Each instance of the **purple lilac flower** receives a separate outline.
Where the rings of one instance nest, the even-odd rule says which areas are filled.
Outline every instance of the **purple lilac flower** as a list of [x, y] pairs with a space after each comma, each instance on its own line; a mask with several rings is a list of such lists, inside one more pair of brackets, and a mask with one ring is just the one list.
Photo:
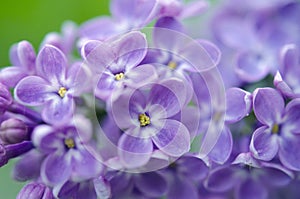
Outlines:
[[24, 78], [16, 85], [15, 92], [16, 100], [25, 105], [32, 106], [39, 106], [43, 105], [42, 116], [43, 120], [49, 123], [62, 123], [70, 119], [75, 110], [74, 98], [78, 96], [89, 87], [88, 75], [87, 70], [78, 63], [73, 64], [70, 68], [67, 68], [67, 60], [62, 52], [54, 46], [46, 45], [40, 52], [37, 57], [36, 66], [37, 71], [37, 76], [28, 76]]
[[252, 137], [250, 148], [255, 158], [266, 161], [270, 161], [278, 154], [281, 163], [286, 167], [293, 170], [300, 170], [299, 157], [299, 146], [300, 141], [299, 132], [299, 120], [300, 118], [299, 113], [300, 103], [299, 99], [292, 100], [285, 106], [282, 96], [275, 89], [269, 88], [259, 88], [253, 92], [253, 107], [257, 120], [263, 125], [254, 131]]
[[172, 119], [172, 116], [176, 115], [184, 105], [186, 98], [185, 87], [181, 80], [175, 79], [168, 79], [162, 81], [157, 84], [153, 84], [149, 94], [145, 95], [142, 89], [122, 93], [118, 98], [113, 98], [111, 108], [112, 112], [112, 116], [119, 128], [124, 129], [124, 133], [118, 141], [119, 155], [124, 164], [129, 168], [134, 168], [144, 165], [148, 162], [155, 147], [156, 147], [167, 155], [178, 157], [187, 152], [190, 146], [190, 136], [186, 127], [179, 121]]
[[206, 188], [210, 191], [220, 193], [227, 193], [227, 195], [232, 195], [227, 192], [233, 189], [235, 198], [240, 199], [267, 199], [269, 194], [267, 188], [272, 187], [276, 188], [285, 186], [291, 181], [294, 176], [293, 173], [281, 166], [276, 164], [265, 162], [260, 162], [256, 160], [252, 157], [250, 153], [242, 153], [236, 158], [232, 164], [217, 167], [211, 171], [205, 183]]
[[290, 45], [286, 45], [282, 48], [281, 55], [281, 62], [279, 70], [276, 75], [274, 79], [274, 84], [277, 89], [284, 95], [291, 98], [295, 98], [300, 97], [300, 83], [299, 79], [300, 71], [299, 66], [300, 68], [300, 54], [299, 49], [296, 45], [292, 44], [288, 44]]
[[52, 190], [42, 183], [34, 182], [33, 182], [24, 186], [20, 192], [19, 193], [17, 197], [17, 199], [27, 199], [31, 198], [38, 199], [54, 199], [54, 197], [52, 193]]
[[84, 23], [80, 28], [80, 36], [84, 39], [89, 39], [104, 40], [110, 37], [118, 35], [133, 30], [141, 28], [148, 24], [153, 18], [155, 13], [156, 1], [150, 0], [111, 0], [110, 10], [113, 17], [101, 17], [90, 20]]
[[218, 48], [213, 44], [207, 41], [203, 40], [193, 40], [189, 38], [183, 34], [184, 28], [181, 23], [174, 18], [170, 17], [163, 17], [158, 20], [155, 25], [153, 32], [153, 46], [154, 50], [150, 51], [147, 55], [143, 63], [158, 63], [164, 65], [176, 74], [182, 76], [186, 73], [183, 72], [199, 72], [211, 69], [217, 65], [220, 59], [221, 54]]
[[145, 35], [136, 31], [134, 31], [108, 41], [107, 42], [91, 41], [84, 45], [82, 52], [83, 56], [86, 60], [91, 69], [97, 73], [95, 80], [98, 81], [95, 91], [95, 95], [100, 99], [107, 100], [116, 88], [122, 88], [124, 85], [134, 87], [138, 84], [140, 86], [156, 79], [157, 75], [154, 67], [148, 64], [146, 65], [139, 65], [146, 53], [147, 43]]
[[0, 82], [4, 84], [9, 87], [13, 87], [23, 78], [28, 75], [34, 75], [36, 70], [36, 57], [35, 52], [31, 44], [27, 41], [22, 41], [12, 46], [10, 52], [10, 59], [13, 65], [13, 66], [5, 68], [0, 71]]
[[82, 117], [76, 116], [74, 119], [74, 124], [57, 127], [46, 125], [40, 125], [35, 128], [32, 135], [33, 142], [37, 149], [47, 156], [43, 162], [41, 168], [41, 179], [47, 184], [52, 186], [64, 183], [71, 179], [75, 181], [80, 181], [92, 178], [101, 172], [102, 166], [91, 152], [92, 147], [91, 142], [92, 130], [89, 121]]

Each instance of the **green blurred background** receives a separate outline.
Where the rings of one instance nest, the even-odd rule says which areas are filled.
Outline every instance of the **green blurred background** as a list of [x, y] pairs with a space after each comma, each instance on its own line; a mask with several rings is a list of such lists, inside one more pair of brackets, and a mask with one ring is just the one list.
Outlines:
[[[36, 50], [47, 32], [59, 31], [63, 22], [66, 20], [71, 20], [79, 24], [93, 17], [100, 15], [105, 15], [109, 14], [109, 0], [32, 0], [13, 0], [9, 1], [2, 1], [0, 7], [0, 67], [6, 66], [10, 66], [9, 57], [9, 49], [12, 44], [22, 40], [29, 40], [34, 46]], [[11, 162], [0, 169], [0, 199], [11, 199], [16, 198], [16, 195], [23, 185], [22, 183], [18, 183], [11, 180], [11, 173], [13, 162]]]

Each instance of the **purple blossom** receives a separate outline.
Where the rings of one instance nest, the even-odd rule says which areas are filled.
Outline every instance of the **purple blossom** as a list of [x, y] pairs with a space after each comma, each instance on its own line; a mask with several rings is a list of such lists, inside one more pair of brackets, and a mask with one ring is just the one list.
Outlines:
[[39, 106], [43, 105], [42, 116], [43, 120], [49, 123], [62, 123], [70, 119], [75, 109], [74, 98], [80, 95], [84, 90], [88, 88], [88, 81], [86, 81], [88, 74], [84, 68], [78, 63], [73, 64], [70, 68], [67, 68], [67, 60], [62, 52], [54, 46], [46, 45], [40, 52], [37, 57], [36, 66], [37, 64], [37, 76], [28, 76], [24, 78], [16, 85], [15, 94], [16, 99], [21, 103], [28, 106]]
[[92, 178], [101, 172], [102, 167], [94, 153], [92, 155], [92, 146], [90, 141], [92, 135], [90, 123], [83, 117], [76, 116], [74, 120], [75, 126], [73, 124], [60, 127], [55, 127], [47, 125], [40, 125], [34, 129], [32, 137], [33, 142], [39, 151], [46, 155], [46, 157], [41, 166], [41, 179], [47, 184], [52, 186], [56, 185], [60, 185], [68, 181], [68, 180], [81, 181]]
[[281, 187], [287, 185], [291, 181], [294, 176], [290, 171], [279, 165], [265, 162], [260, 163], [252, 157], [250, 153], [242, 153], [237, 157], [232, 164], [218, 167], [212, 170], [209, 175], [205, 183], [206, 188], [210, 191], [218, 193], [225, 193], [233, 189], [235, 198], [239, 199], [243, 198], [250, 199], [264, 199], [268, 198], [268, 187], [275, 187], [273, 188]]
[[112, 110], [112, 115], [119, 128], [124, 129], [124, 133], [118, 141], [119, 155], [123, 163], [129, 168], [134, 168], [144, 165], [148, 162], [155, 147], [156, 147], [167, 155], [178, 157], [187, 152], [190, 146], [190, 136], [186, 127], [179, 121], [172, 119], [172, 116], [178, 113], [185, 102], [186, 98], [184, 84], [179, 79], [168, 79], [157, 84], [153, 84], [149, 94], [145, 95], [141, 89], [122, 93], [118, 98], [113, 98], [111, 110]]
[[257, 120], [263, 125], [254, 131], [252, 137], [250, 148], [254, 157], [265, 161], [270, 161], [278, 154], [280, 160], [285, 167], [294, 170], [300, 170], [299, 160], [298, 162], [299, 156], [298, 150], [300, 141], [299, 132], [299, 118], [300, 120], [299, 111], [300, 104], [299, 99], [292, 100], [285, 106], [284, 101], [279, 92], [271, 88], [259, 88], [253, 92], [253, 107]]
[[147, 43], [145, 35], [137, 31], [133, 31], [106, 42], [91, 41], [84, 45], [82, 49], [82, 53], [88, 64], [94, 72], [95, 71], [98, 75], [94, 78], [97, 82], [95, 93], [96, 96], [101, 99], [106, 100], [110, 97], [113, 91], [126, 85], [127, 86], [135, 87], [137, 85], [141, 86], [143, 84], [153, 81], [157, 78], [157, 75], [154, 67], [148, 64], [146, 65], [139, 65], [146, 53]]
[[27, 41], [22, 41], [12, 46], [10, 52], [10, 59], [13, 65], [13, 66], [5, 68], [0, 71], [0, 82], [8, 86], [9, 87], [14, 87], [20, 80], [28, 75], [34, 75], [36, 70], [36, 57], [35, 52], [31, 44]]

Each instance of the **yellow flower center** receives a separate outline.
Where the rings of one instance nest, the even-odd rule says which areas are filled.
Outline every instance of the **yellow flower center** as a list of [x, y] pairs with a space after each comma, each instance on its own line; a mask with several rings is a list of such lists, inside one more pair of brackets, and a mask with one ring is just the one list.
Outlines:
[[59, 91], [58, 92], [59, 96], [62, 98], [64, 98], [65, 94], [67, 91], [68, 90], [64, 87], [60, 87]]
[[148, 116], [144, 113], [142, 114], [140, 114], [139, 117], [140, 126], [143, 127], [148, 125], [152, 122], [150, 122], [150, 117]]
[[274, 124], [272, 128], [272, 131], [270, 131], [274, 134], [277, 134], [279, 131], [279, 125], [278, 124]]
[[177, 66], [177, 62], [173, 61], [171, 61], [168, 63], [168, 67], [171, 69], [175, 69]]
[[116, 74], [115, 76], [115, 80], [119, 81], [124, 78], [124, 73], [121, 72], [121, 73]]
[[73, 139], [72, 138], [68, 138], [64, 140], [64, 143], [67, 148], [70, 149], [75, 147], [75, 143]]

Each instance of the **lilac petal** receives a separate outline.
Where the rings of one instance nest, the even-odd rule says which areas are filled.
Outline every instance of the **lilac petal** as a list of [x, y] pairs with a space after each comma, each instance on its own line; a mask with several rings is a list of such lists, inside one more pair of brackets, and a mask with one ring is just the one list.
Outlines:
[[281, 66], [280, 71], [283, 75], [284, 77], [289, 79], [293, 79], [299, 83], [298, 78], [300, 74], [298, 67], [299, 67], [300, 61], [300, 54], [299, 50], [295, 44], [290, 44], [286, 45], [282, 48], [280, 56], [281, 60]]
[[158, 84], [155, 84], [152, 88], [149, 95], [149, 100], [150, 104], [154, 105], [157, 104], [163, 107], [167, 113], [167, 117], [169, 117], [173, 116], [181, 110], [181, 109], [184, 105], [186, 99], [185, 86], [181, 80], [173, 79], [169, 79], [167, 80]]
[[92, 76], [91, 72], [84, 64], [77, 62], [78, 63], [74, 63], [68, 71], [67, 76], [67, 81], [66, 83], [69, 88], [68, 92], [72, 93], [72, 96], [80, 96], [81, 93], [87, 91], [89, 91], [91, 87], [91, 82]]
[[194, 181], [194, 182], [198, 182], [203, 180], [207, 177], [208, 173], [208, 168], [204, 161], [199, 158], [192, 156], [183, 156], [174, 163], [177, 164], [178, 164], [178, 171], [185, 177]]
[[234, 16], [231, 12], [225, 12], [225, 14], [222, 14], [216, 17], [214, 21], [214, 25], [213, 27], [217, 37], [221, 42], [222, 43], [229, 47], [236, 49], [242, 49], [252, 47], [256, 45], [257, 43], [255, 36], [257, 35], [253, 34], [252, 28], [247, 20], [238, 16]]
[[152, 11], [155, 7], [156, 3], [156, 1], [150, 1], [130, 0], [112, 0], [111, 3], [110, 9], [113, 16], [119, 19], [123, 20], [127, 20], [129, 21], [134, 19], [135, 20], [134, 24], [141, 26], [145, 24], [151, 19], [151, 15]]
[[78, 198], [84, 198], [93, 199], [97, 199], [97, 195], [94, 188], [92, 181], [87, 181], [85, 182], [81, 182], [79, 188], [77, 195]]
[[149, 64], [143, 64], [145, 65], [140, 65], [130, 70], [131, 71], [125, 74], [125, 75], [128, 79], [128, 81], [126, 81], [126, 85], [128, 84], [129, 86], [134, 87], [141, 87], [147, 84], [154, 82], [158, 79], [158, 75], [157, 75], [155, 67]]
[[101, 73], [100, 77], [97, 83], [97, 86], [94, 92], [95, 92], [96, 97], [97, 97], [103, 100], [107, 100], [111, 95], [116, 86], [116, 83], [115, 78], [112, 74], [108, 73]]
[[199, 107], [193, 106], [188, 106], [182, 109], [180, 113], [181, 115], [181, 121], [188, 129], [190, 134], [191, 140], [198, 134], [201, 123], [200, 118], [201, 112]]
[[158, 148], [162, 151], [168, 155], [176, 157], [178, 157], [189, 151], [190, 147], [190, 136], [188, 130], [182, 123], [175, 120], [166, 119], [163, 128], [154, 136], [152, 138], [153, 141]]
[[279, 157], [280, 160], [283, 165], [287, 168], [293, 170], [299, 171], [300, 169], [300, 138], [297, 136], [290, 136], [288, 137], [282, 137], [284, 138], [280, 140]]
[[130, 89], [120, 95], [114, 96], [116, 95], [112, 95], [110, 105], [111, 103], [111, 110], [112, 116], [117, 125], [120, 129], [127, 129], [134, 126], [134, 124], [138, 125], [139, 127], [138, 118], [138, 114], [139, 114], [144, 111], [146, 104], [146, 99], [142, 93], [138, 90], [134, 90], [136, 91]]
[[[186, 69], [192, 72], [200, 72], [209, 70], [217, 66], [218, 63], [220, 58], [220, 51], [216, 46], [211, 43], [207, 41], [201, 40], [191, 40], [190, 38], [186, 38], [184, 42], [185, 43], [182, 43], [177, 52], [179, 56], [187, 62], [191, 67], [190, 67]], [[180, 38], [182, 36], [176, 36]]]
[[222, 131], [218, 140], [212, 150], [208, 155], [211, 160], [219, 164], [224, 164], [228, 159], [232, 151], [233, 145], [233, 140], [231, 132], [228, 127], [224, 127]]
[[67, 60], [64, 54], [57, 48], [53, 46], [49, 45], [45, 45], [41, 50], [38, 55], [37, 58], [36, 65], [37, 74], [42, 77], [43, 77], [53, 83], [57, 83], [61, 80], [65, 78], [66, 69], [67, 65]]
[[13, 45], [12, 45], [10, 49], [9, 55], [11, 63], [15, 66], [21, 66], [20, 59], [19, 61], [18, 48], [18, 43], [17, 43]]
[[281, 95], [275, 89], [271, 88], [258, 88], [260, 89], [256, 89], [253, 93], [253, 106], [254, 112], [258, 120], [263, 124], [270, 126], [277, 122], [281, 120], [284, 108], [284, 101]]
[[294, 174], [290, 171], [284, 167], [278, 164], [271, 163], [267, 162], [266, 164], [265, 162], [263, 163], [264, 169], [263, 167], [264, 173], [263, 177], [262, 175], [262, 181], [263, 179], [266, 184], [269, 184], [273, 186], [277, 186], [280, 187], [288, 185], [294, 177]]
[[4, 84], [9, 87], [15, 87], [18, 82], [23, 78], [27, 76], [27, 71], [25, 71], [22, 67], [16, 66], [11, 66], [13, 67], [8, 67], [1, 70], [0, 73], [0, 82]]
[[140, 191], [146, 196], [153, 198], [158, 198], [162, 196], [166, 193], [167, 189], [167, 182], [165, 178], [163, 176], [156, 172], [149, 172], [147, 173], [143, 173], [136, 176], [134, 178], [135, 185], [138, 189]]
[[206, 51], [213, 63], [217, 64], [215, 65], [219, 64], [221, 57], [221, 52], [219, 48], [214, 44], [209, 41], [205, 40], [198, 40], [199, 43]]
[[57, 137], [57, 135], [53, 132], [56, 132], [54, 128], [51, 126], [44, 124], [36, 127], [33, 131], [31, 137], [33, 143], [35, 147], [37, 147], [42, 153], [47, 154], [53, 153], [56, 150], [64, 150], [64, 147], [61, 143], [61, 139]]
[[269, 64], [266, 60], [262, 60], [265, 59], [260, 57], [262, 56], [253, 52], [243, 52], [238, 55], [237, 60], [236, 72], [241, 79], [248, 82], [255, 82], [260, 80], [264, 78], [270, 71], [271, 66], [267, 64]]
[[237, 199], [267, 199], [268, 197], [268, 191], [266, 188], [260, 181], [252, 179], [253, 178], [249, 178], [241, 184], [240, 185], [237, 190], [236, 195]]
[[65, 182], [68, 181], [71, 175], [72, 167], [67, 161], [64, 155], [50, 154], [52, 155], [47, 156], [42, 165], [41, 170], [41, 177], [43, 181], [50, 185], [57, 185]]
[[81, 181], [92, 178], [98, 175], [102, 169], [102, 166], [92, 154], [85, 150], [81, 150], [80, 153], [80, 157], [77, 157], [73, 159], [72, 163], [73, 167], [73, 172], [72, 179], [76, 181]]
[[279, 71], [278, 70], [274, 78], [274, 85], [278, 91], [280, 91], [283, 95], [291, 98], [295, 97], [295, 94], [288, 84], [283, 80], [281, 75]]
[[32, 106], [36, 106], [44, 104], [46, 101], [50, 99], [53, 94], [50, 92], [54, 92], [55, 90], [47, 81], [40, 77], [36, 76], [28, 76], [21, 80], [16, 86], [15, 90], [15, 94], [16, 100], [26, 105]]
[[91, 52], [97, 48], [97, 45], [98, 47], [101, 43], [102, 45], [102, 42], [97, 40], [90, 40], [86, 42], [81, 49], [81, 55], [85, 60], [88, 57]]
[[79, 34], [84, 38], [102, 40], [104, 40], [116, 34], [119, 34], [117, 25], [115, 20], [110, 17], [98, 17], [93, 19], [92, 19], [82, 24], [79, 30]]
[[111, 198], [111, 188], [109, 182], [101, 176], [96, 178], [93, 181], [95, 190], [98, 198], [104, 199], [108, 199]]
[[42, 162], [44, 159], [44, 155], [43, 155], [36, 150], [31, 150], [31, 151], [27, 153], [23, 156], [21, 158], [15, 165], [14, 169], [13, 170], [13, 178], [18, 181], [26, 181], [35, 179], [39, 177], [40, 173], [40, 169]]
[[183, 38], [181, 35], [177, 35], [179, 34], [183, 31], [183, 27], [181, 23], [171, 17], [163, 17], [156, 22], [155, 27], [153, 34], [153, 42], [156, 48], [160, 49], [161, 50], [165, 50], [173, 52], [176, 48], [177, 50], [183, 42], [187, 38]]
[[30, 71], [34, 71], [35, 69], [35, 63], [36, 57], [35, 52], [32, 45], [28, 42], [26, 41], [22, 41], [18, 43], [18, 50], [17, 48], [19, 60], [22, 67], [26, 70]]
[[229, 190], [233, 187], [239, 182], [236, 175], [236, 170], [234, 166], [229, 166], [231, 165], [227, 166], [219, 167], [213, 170], [209, 175], [206, 181], [205, 182], [205, 187], [209, 190], [215, 192], [224, 192]]
[[261, 160], [268, 161], [272, 160], [275, 156], [277, 153], [279, 148], [278, 137], [277, 135], [273, 134], [269, 131], [268, 127], [263, 126], [259, 128], [253, 133], [250, 145], [250, 149], [254, 157]]
[[189, 180], [183, 177], [178, 177], [174, 176], [174, 179], [172, 179], [169, 186], [170, 186], [167, 194], [167, 198], [170, 199], [185, 199], [189, 198], [190, 199], [198, 199], [197, 189], [195, 185]]
[[131, 32], [126, 34], [116, 40], [113, 40], [112, 47], [113, 51], [117, 57], [116, 56], [116, 60], [112, 60], [117, 62], [116, 66], [112, 65], [110, 66], [110, 70], [114, 72], [119, 72], [122, 68], [128, 71], [129, 70], [134, 67], [138, 65], [144, 58], [147, 52], [147, 41], [145, 35], [142, 33], [137, 31], [133, 31]]
[[42, 118], [48, 123], [52, 124], [57, 123], [57, 124], [60, 123], [60, 124], [65, 122], [70, 121], [71, 118], [74, 112], [75, 107], [74, 100], [68, 96], [65, 96], [62, 100], [58, 95], [57, 97], [53, 99], [47, 103], [42, 111]]
[[226, 122], [234, 123], [242, 119], [250, 113], [252, 106], [252, 98], [251, 93], [250, 93], [239, 88], [231, 88], [226, 91], [226, 100], [227, 104], [226, 109]]
[[[103, 71], [113, 63], [116, 61], [116, 58], [111, 46], [106, 43], [103, 42], [103, 43], [96, 44], [92, 44], [88, 43], [83, 47], [86, 52], [84, 53], [88, 53], [85, 58], [88, 66], [94, 71], [98, 73], [102, 72]], [[87, 45], [92, 45], [92, 47], [90, 46]], [[92, 49], [89, 48], [94, 48]]]
[[191, 17], [196, 16], [204, 12], [209, 6], [208, 2], [204, 1], [195, 1], [187, 4], [180, 14], [180, 18], [183, 19]]
[[74, 197], [74, 196], [77, 192], [79, 188], [79, 183], [70, 181], [67, 181], [66, 183], [58, 185], [53, 188], [53, 194], [59, 198], [65, 198]]
[[283, 126], [282, 124], [282, 132], [287, 134], [291, 132], [297, 134], [299, 134], [300, 132], [300, 99], [298, 98], [289, 102], [286, 107], [285, 112], [284, 120], [285, 122]]
[[151, 139], [144, 139], [130, 136], [126, 134], [126, 131], [121, 137], [119, 140], [118, 145], [118, 152], [121, 160], [127, 168], [134, 168], [139, 167], [144, 165], [150, 160], [151, 154], [153, 150], [153, 145]]

